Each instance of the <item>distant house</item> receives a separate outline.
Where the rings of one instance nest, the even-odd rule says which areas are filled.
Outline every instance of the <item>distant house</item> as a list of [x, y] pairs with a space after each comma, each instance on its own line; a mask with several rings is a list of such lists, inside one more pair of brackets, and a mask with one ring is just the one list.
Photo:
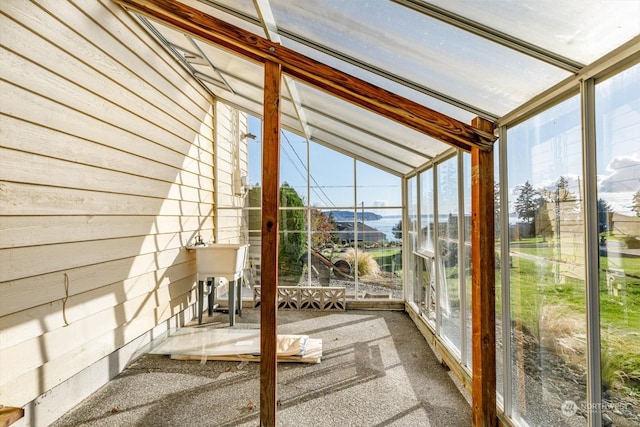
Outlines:
[[376, 243], [383, 242], [387, 239], [385, 233], [381, 232], [374, 228], [360, 222], [356, 223], [357, 230], [354, 230], [354, 222], [343, 221], [345, 222], [336, 222], [336, 227], [339, 233], [341, 240], [351, 243], [355, 242], [355, 231], [357, 231], [357, 238], [358, 242], [365, 242]]

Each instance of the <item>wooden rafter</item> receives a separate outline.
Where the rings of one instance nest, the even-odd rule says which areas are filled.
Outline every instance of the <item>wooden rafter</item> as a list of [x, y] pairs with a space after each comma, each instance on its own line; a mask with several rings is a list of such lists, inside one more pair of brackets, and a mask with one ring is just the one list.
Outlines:
[[496, 138], [493, 134], [458, 121], [450, 117], [324, 64], [193, 8], [176, 1], [164, 0], [114, 0], [124, 7], [162, 22], [188, 34], [232, 51], [241, 56], [262, 63], [269, 61], [279, 64], [283, 72], [308, 84], [361, 107], [379, 114], [445, 143], [469, 152], [473, 146], [483, 150], [490, 150]]

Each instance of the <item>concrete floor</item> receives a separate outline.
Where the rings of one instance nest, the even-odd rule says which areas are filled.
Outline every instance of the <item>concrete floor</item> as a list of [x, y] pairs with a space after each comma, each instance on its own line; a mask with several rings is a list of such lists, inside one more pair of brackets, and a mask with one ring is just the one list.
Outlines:
[[[278, 404], [277, 421], [279, 426], [313, 427], [328, 426], [431, 426], [438, 427], [469, 426], [471, 418], [469, 397], [456, 383], [449, 372], [440, 364], [427, 343], [406, 313], [397, 311], [370, 311], [322, 312], [309, 311], [279, 311], [278, 316], [279, 334], [305, 334], [323, 340], [323, 356], [320, 364], [279, 363], [278, 368]], [[162, 355], [145, 354], [132, 363], [118, 376], [55, 423], [53, 427], [70, 426], [259, 426], [259, 364], [254, 362], [201, 361], [178, 361]], [[259, 309], [245, 309], [234, 328], [259, 328]], [[228, 314], [215, 313], [210, 317], [205, 316], [205, 327], [228, 327]]]

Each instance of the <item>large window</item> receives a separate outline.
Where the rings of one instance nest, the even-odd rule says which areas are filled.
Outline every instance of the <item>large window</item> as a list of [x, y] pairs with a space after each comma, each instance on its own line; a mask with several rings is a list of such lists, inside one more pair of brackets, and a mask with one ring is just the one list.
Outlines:
[[308, 188], [310, 176], [307, 155], [308, 144], [305, 139], [296, 137], [288, 132], [282, 130], [280, 141], [280, 164], [279, 231], [278, 268], [280, 286], [296, 286], [303, 278], [307, 259], [308, 212], [305, 208], [308, 200]]
[[470, 154], [458, 152], [447, 159], [433, 165], [409, 180], [409, 195], [417, 194], [418, 198], [417, 202], [409, 201], [409, 213], [414, 212], [416, 224], [411, 225], [413, 231], [412, 250], [414, 290], [413, 301], [422, 316], [436, 334], [440, 335], [452, 354], [460, 360], [467, 368], [471, 367], [471, 203], [470, 181], [471, 173]]
[[598, 187], [597, 192], [597, 205], [599, 244], [599, 274], [601, 357], [602, 408], [603, 426], [612, 421], [617, 425], [624, 425], [630, 419], [640, 420], [640, 324], [640, 64], [596, 85], [596, 130]]
[[[591, 424], [635, 426], [640, 418], [640, 237], [640, 64], [616, 74], [583, 83], [550, 105], [501, 128], [501, 141], [494, 146], [496, 251], [496, 357], [498, 401], [514, 424], [530, 427], [556, 425], [577, 426]], [[471, 370], [471, 288], [471, 155], [460, 152], [449, 158], [439, 159], [407, 180], [408, 237], [406, 248], [411, 251], [409, 277], [412, 282], [412, 306], [462, 367]], [[591, 117], [595, 117], [595, 138], [590, 123]], [[600, 329], [589, 328], [599, 319]], [[601, 365], [591, 368], [600, 355]]]
[[433, 168], [429, 168], [420, 174], [420, 181], [421, 195], [420, 204], [421, 208], [420, 217], [421, 236], [420, 243], [420, 252], [423, 256], [420, 262], [423, 269], [423, 280], [425, 292], [421, 304], [421, 308], [428, 322], [435, 328], [437, 296], [436, 285], [437, 287], [435, 261], [436, 263], [435, 250], [435, 206], [434, 177]]
[[563, 404], [569, 398], [578, 405], [585, 405], [586, 393], [585, 374], [586, 370], [585, 345], [586, 322], [585, 307], [585, 276], [582, 195], [582, 146], [579, 96], [575, 96], [509, 130], [508, 135], [508, 170], [510, 222], [509, 227], [509, 246], [511, 259], [510, 280], [510, 302], [512, 349], [511, 353], [513, 417], [531, 426], [564, 425], [566, 417], [563, 413]]
[[440, 326], [443, 337], [451, 344], [453, 350], [460, 354], [461, 348], [461, 320], [460, 316], [461, 288], [459, 264], [459, 246], [460, 242], [459, 223], [460, 208], [458, 194], [459, 189], [458, 162], [457, 156], [437, 165], [437, 217], [436, 221], [437, 227], [437, 263], [439, 279], [440, 317]]
[[[282, 131], [280, 151], [279, 286], [345, 286], [348, 298], [403, 299], [402, 276], [402, 181], [399, 177], [286, 131]], [[261, 165], [260, 138], [247, 142], [249, 163], [248, 181], [249, 185], [245, 206], [250, 242], [250, 258], [254, 275], [254, 283], [258, 283], [260, 260]], [[251, 116], [249, 124], [252, 133], [259, 134], [260, 121]]]
[[362, 244], [357, 245], [358, 267], [359, 287], [363, 289], [363, 296], [400, 299], [404, 298], [401, 278], [402, 268], [402, 199], [401, 178], [359, 161], [356, 164], [356, 204], [358, 224], [358, 229], [362, 231], [357, 241]]

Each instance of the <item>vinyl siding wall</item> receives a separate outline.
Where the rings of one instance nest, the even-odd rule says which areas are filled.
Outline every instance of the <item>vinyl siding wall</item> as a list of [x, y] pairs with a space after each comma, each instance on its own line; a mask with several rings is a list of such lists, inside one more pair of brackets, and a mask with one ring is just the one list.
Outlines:
[[247, 115], [231, 107], [221, 103], [217, 103], [216, 108], [216, 146], [215, 151], [216, 165], [216, 204], [218, 208], [216, 212], [216, 231], [218, 243], [248, 243], [247, 224], [242, 209], [245, 205], [246, 198], [244, 190], [237, 187], [237, 181], [243, 176], [247, 176], [248, 164], [248, 143], [257, 143], [243, 137], [247, 132]]
[[[63, 1], [53, 0], [36, 2], [13, 0], [0, 2], [0, 259], [0, 405], [24, 406], [83, 371], [107, 381], [128, 361], [104, 362], [109, 375], [97, 375], [95, 366], [159, 326], [191, 320], [195, 298], [195, 255], [184, 248], [200, 232], [206, 241], [214, 238], [214, 101], [162, 47], [144, 31], [138, 21], [110, 0]], [[32, 416], [26, 423], [43, 426], [49, 421]]]

